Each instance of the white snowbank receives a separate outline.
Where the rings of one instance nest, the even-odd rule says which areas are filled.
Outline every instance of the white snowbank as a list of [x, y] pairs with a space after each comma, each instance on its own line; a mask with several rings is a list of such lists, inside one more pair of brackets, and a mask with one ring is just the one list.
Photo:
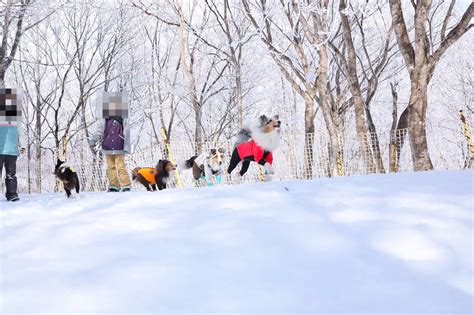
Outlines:
[[0, 313], [145, 313], [172, 312], [335, 313], [471, 313], [473, 295], [473, 171], [462, 171], [344, 178], [163, 191], [155, 193], [138, 191], [130, 193], [84, 193], [79, 199], [67, 200], [60, 194], [22, 195], [19, 203], [0, 202], [1, 236]]

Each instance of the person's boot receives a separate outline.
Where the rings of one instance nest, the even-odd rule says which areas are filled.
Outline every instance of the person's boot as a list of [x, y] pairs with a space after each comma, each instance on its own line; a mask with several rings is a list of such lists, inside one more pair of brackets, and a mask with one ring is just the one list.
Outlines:
[[14, 202], [18, 201], [21, 199], [17, 196], [16, 196], [10, 199], [12, 200], [9, 201]]
[[7, 193], [6, 197], [7, 199], [7, 201], [11, 201], [13, 202], [18, 201], [20, 200], [17, 194], [15, 193]]
[[7, 174], [5, 179], [5, 183], [7, 194], [6, 192], [6, 197], [8, 201], [18, 201], [19, 199], [17, 192], [17, 179], [15, 175]]

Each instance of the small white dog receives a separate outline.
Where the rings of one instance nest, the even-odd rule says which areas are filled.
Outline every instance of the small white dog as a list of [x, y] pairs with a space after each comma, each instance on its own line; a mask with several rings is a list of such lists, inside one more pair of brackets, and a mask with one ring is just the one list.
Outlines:
[[184, 169], [188, 169], [192, 168], [193, 172], [193, 176], [195, 180], [196, 185], [199, 187], [202, 180], [207, 186], [213, 186], [213, 176], [217, 184], [220, 184], [222, 180], [221, 176], [223, 172], [224, 159], [225, 149], [221, 148], [211, 148], [207, 153], [203, 153], [198, 156], [194, 156], [184, 162]]

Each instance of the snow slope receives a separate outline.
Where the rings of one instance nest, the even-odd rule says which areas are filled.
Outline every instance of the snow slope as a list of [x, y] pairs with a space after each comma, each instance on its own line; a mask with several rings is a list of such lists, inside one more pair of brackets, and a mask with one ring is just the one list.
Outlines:
[[0, 202], [1, 236], [0, 313], [115, 313], [200, 312], [335, 313], [471, 313], [473, 295], [473, 171], [437, 172], [285, 182], [164, 191], [156, 193], [138, 191], [130, 193], [85, 193], [79, 199], [65, 200], [61, 194], [23, 195], [20, 203]]

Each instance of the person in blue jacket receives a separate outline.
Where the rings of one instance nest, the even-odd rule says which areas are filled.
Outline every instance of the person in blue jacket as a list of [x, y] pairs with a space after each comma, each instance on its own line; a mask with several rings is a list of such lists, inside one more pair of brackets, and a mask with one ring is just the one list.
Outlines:
[[15, 89], [7, 88], [0, 86], [0, 176], [1, 178], [3, 168], [5, 168], [6, 176], [5, 175], [6, 197], [7, 201], [18, 201], [16, 169], [17, 157], [25, 151], [22, 140], [23, 138], [20, 124], [21, 118], [21, 108], [20, 99]]

